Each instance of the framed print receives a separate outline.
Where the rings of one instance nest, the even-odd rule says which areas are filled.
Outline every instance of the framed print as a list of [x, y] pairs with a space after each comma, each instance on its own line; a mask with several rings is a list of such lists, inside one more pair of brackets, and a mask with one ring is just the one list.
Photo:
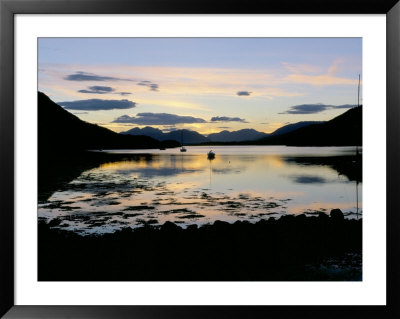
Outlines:
[[289, 3], [250, 4], [245, 9], [237, 3], [228, 8], [213, 4], [189, 5], [176, 1], [35, 2], [1, 1], [1, 173], [2, 231], [1, 314], [7, 317], [226, 317], [350, 317], [394, 317], [400, 312], [396, 303], [398, 278], [396, 197], [399, 84], [399, 4], [395, 1], [345, 4], [305, 2], [300, 8], [296, 1]]

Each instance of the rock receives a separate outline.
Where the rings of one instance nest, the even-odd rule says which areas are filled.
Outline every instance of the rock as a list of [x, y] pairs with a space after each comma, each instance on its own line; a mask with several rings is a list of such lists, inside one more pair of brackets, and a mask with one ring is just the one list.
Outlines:
[[263, 219], [260, 219], [257, 223], [256, 221], [256, 225], [263, 226], [267, 224], [267, 220]]
[[307, 216], [304, 214], [300, 214], [296, 216], [295, 215], [296, 220], [305, 221], [307, 220]]
[[169, 221], [168, 221], [166, 222], [161, 226], [161, 230], [166, 231], [174, 231], [181, 230], [183, 229], [174, 223]]
[[59, 218], [55, 218], [53, 219], [48, 223], [49, 227], [54, 227], [60, 225], [61, 221]]
[[216, 220], [214, 223], [214, 226], [221, 229], [225, 229], [229, 227], [231, 225], [227, 222], [221, 221], [220, 220]]
[[279, 219], [280, 222], [293, 222], [295, 220], [295, 216], [293, 215], [282, 215]]
[[198, 225], [196, 224], [192, 224], [186, 227], [188, 228], [185, 228], [189, 231], [196, 231], [198, 229]]
[[344, 220], [344, 216], [341, 210], [339, 209], [332, 209], [330, 213], [330, 217], [331, 217], [333, 221], [340, 221]]
[[323, 212], [319, 212], [318, 217], [320, 220], [328, 220], [329, 218], [329, 216], [325, 213]]

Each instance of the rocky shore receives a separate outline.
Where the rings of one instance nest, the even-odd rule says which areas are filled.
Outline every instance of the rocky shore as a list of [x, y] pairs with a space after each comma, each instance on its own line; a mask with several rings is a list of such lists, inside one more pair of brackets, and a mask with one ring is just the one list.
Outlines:
[[38, 281], [329, 281], [344, 280], [357, 281], [362, 280], [362, 220], [344, 219], [342, 212], [336, 208], [329, 215], [322, 213], [313, 217], [287, 215], [277, 219], [272, 218], [254, 223], [239, 221], [232, 224], [219, 221], [200, 227], [192, 225], [184, 229], [168, 221], [161, 226], [145, 225], [137, 229], [126, 228], [110, 234], [82, 236], [70, 231], [54, 228], [42, 221], [38, 224], [38, 258]]

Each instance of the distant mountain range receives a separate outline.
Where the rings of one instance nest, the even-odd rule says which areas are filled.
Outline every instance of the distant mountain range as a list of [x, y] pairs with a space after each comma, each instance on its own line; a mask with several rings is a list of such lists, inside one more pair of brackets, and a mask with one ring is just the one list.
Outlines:
[[183, 129], [185, 130], [176, 130], [168, 133], [164, 133], [159, 129], [147, 126], [143, 128], [133, 128], [125, 132], [121, 132], [121, 134], [128, 135], [135, 135], [137, 136], [142, 135], [151, 137], [160, 141], [173, 140], [187, 144], [197, 144], [215, 142], [234, 142], [255, 141], [269, 136], [273, 136], [288, 133], [302, 127], [310, 125], [324, 123], [320, 122], [305, 121], [286, 125], [269, 134], [252, 129], [245, 129], [229, 132], [231, 131], [224, 130], [218, 133], [213, 133], [206, 136], [200, 134], [194, 131]]
[[176, 142], [172, 142], [166, 145], [151, 137], [145, 136], [136, 136], [122, 135], [103, 127], [83, 121], [60, 106], [52, 101], [48, 96], [38, 91], [38, 138], [39, 154], [56, 153], [66, 153], [78, 150], [97, 149], [122, 149], [126, 148], [133, 149], [148, 148], [171, 147], [176, 147], [180, 145]]
[[122, 134], [145, 135], [161, 140], [175, 140], [180, 142], [182, 135], [184, 144], [208, 144], [217, 143], [269, 145], [313, 146], [347, 146], [362, 145], [362, 105], [351, 109], [329, 121], [303, 121], [286, 125], [269, 134], [257, 131], [253, 129], [244, 129], [237, 131], [230, 132], [225, 130], [218, 133], [214, 133], [210, 134], [206, 137], [198, 133], [187, 130], [178, 130], [168, 133], [164, 133], [160, 130], [148, 127], [142, 129], [134, 128]]
[[233, 142], [252, 141], [260, 139], [269, 135], [265, 133], [257, 131], [253, 129], [241, 129], [243, 130], [234, 131], [230, 132], [226, 130], [222, 131], [218, 133], [213, 133], [208, 135], [208, 139], [213, 142]]
[[137, 135], [135, 136], [143, 135], [151, 137], [160, 141], [164, 141], [173, 140], [180, 142], [179, 143], [183, 142], [183, 144], [199, 144], [204, 143], [210, 141], [206, 137], [194, 131], [189, 130], [185, 129], [172, 131], [168, 133], [164, 133], [160, 130], [155, 128], [149, 127], [145, 127], [141, 129], [136, 127], [125, 132], [121, 132], [120, 134], [127, 135]]
[[245, 129], [237, 131], [230, 132], [225, 130], [218, 133], [209, 134], [207, 137], [194, 131], [188, 130], [187, 129], [171, 131], [172, 132], [164, 133], [158, 129], [150, 127], [145, 127], [141, 129], [136, 127], [125, 132], [120, 133], [122, 134], [133, 135], [142, 135], [149, 136], [160, 141], [171, 140], [175, 140], [181, 142], [184, 144], [198, 144], [210, 142], [228, 142], [251, 141], [259, 139], [268, 136], [268, 134], [251, 129]]

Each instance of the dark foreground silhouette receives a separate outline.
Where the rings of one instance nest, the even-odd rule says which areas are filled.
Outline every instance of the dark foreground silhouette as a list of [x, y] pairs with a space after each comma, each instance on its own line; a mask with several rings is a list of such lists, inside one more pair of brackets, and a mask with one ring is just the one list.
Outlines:
[[111, 234], [82, 236], [75, 233], [50, 227], [51, 223], [39, 222], [38, 263], [38, 280], [43, 281], [254, 281], [280, 281], [361, 280], [362, 220], [345, 220], [340, 210], [333, 210], [329, 216], [322, 213], [317, 217], [295, 216], [288, 215], [276, 220], [272, 219], [260, 221], [254, 224], [239, 221], [232, 224], [220, 221], [198, 228], [195, 224], [184, 229], [170, 222], [158, 227], [148, 225], [134, 230], [127, 228]]
[[72, 152], [80, 152], [85, 150], [104, 149], [144, 149], [161, 148], [178, 147], [180, 144], [176, 141], [167, 140], [160, 142], [148, 136], [135, 136], [119, 134], [101, 126], [83, 121], [54, 102], [44, 93], [38, 92], [38, 144], [39, 162], [43, 161], [54, 156], [67, 156]]

